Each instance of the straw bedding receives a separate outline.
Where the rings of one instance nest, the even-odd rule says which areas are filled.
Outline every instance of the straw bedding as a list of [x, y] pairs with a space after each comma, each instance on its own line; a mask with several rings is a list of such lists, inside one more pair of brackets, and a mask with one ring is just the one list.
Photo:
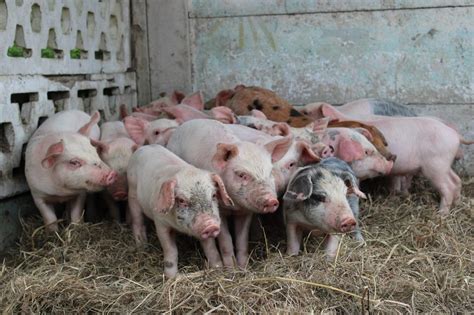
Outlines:
[[252, 252], [247, 270], [229, 269], [210, 270], [205, 268], [203, 254], [197, 241], [187, 237], [178, 238], [180, 275], [175, 279], [167, 280], [162, 277], [162, 253], [153, 228], [148, 229], [150, 246], [136, 249], [130, 229], [126, 226], [108, 222], [63, 226], [58, 234], [45, 233], [39, 217], [28, 218], [24, 223], [24, 230], [18, 246], [4, 261], [0, 269], [0, 308], [5, 312], [52, 312], [56, 313], [85, 312], [246, 312], [330, 312], [359, 313], [368, 311], [387, 312], [474, 312], [474, 240], [473, 225], [474, 203], [474, 181], [464, 180], [462, 201], [452, 209], [449, 217], [442, 219], [436, 214], [437, 196], [424, 181], [416, 181], [413, 193], [409, 198], [376, 193], [361, 204], [362, 211], [361, 220], [366, 244], [362, 246], [346, 235], [342, 241], [336, 262], [328, 263], [323, 256], [323, 237], [307, 235], [303, 251], [298, 257], [288, 257], [284, 254], [286, 246], [284, 229], [262, 223], [262, 239], [251, 244]]

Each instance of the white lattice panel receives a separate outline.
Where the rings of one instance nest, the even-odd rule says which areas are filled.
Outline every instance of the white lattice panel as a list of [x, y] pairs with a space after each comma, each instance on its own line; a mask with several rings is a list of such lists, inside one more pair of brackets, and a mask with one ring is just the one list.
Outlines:
[[98, 73], [116, 73], [126, 71], [130, 66], [130, 17], [129, 0], [0, 0], [0, 75], [33, 74], [75, 74]]
[[103, 120], [113, 120], [118, 119], [119, 113], [118, 109], [121, 104], [126, 104], [131, 110], [131, 106], [136, 106], [136, 86], [134, 73], [124, 73], [122, 74], [104, 74], [80, 76], [54, 77], [47, 78], [39, 75], [25, 76], [0, 76], [0, 199], [14, 195], [28, 190], [24, 179], [24, 153], [27, 141], [42, 121], [56, 112], [67, 109], [80, 109], [90, 113], [96, 110], [100, 111]]

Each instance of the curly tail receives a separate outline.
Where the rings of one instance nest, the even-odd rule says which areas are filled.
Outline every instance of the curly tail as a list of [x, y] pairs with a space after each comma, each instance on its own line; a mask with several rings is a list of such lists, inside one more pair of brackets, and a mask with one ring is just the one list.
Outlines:
[[463, 139], [465, 138], [460, 137], [460, 143], [467, 145], [469, 145], [474, 144], [474, 141], [470, 141]]

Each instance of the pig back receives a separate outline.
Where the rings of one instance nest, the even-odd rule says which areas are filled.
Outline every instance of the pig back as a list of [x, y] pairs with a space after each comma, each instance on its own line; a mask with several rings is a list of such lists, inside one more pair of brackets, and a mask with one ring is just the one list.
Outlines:
[[100, 137], [101, 141], [110, 141], [121, 137], [130, 138], [127, 131], [126, 130], [123, 122], [119, 121], [115, 121], [111, 122], [104, 122], [100, 128]]
[[197, 119], [186, 122], [177, 128], [171, 137], [167, 145], [168, 149], [180, 157], [185, 161], [199, 168], [215, 171], [212, 161], [217, 149], [217, 144], [222, 143], [234, 143], [239, 141], [237, 137], [230, 132], [226, 125], [214, 120], [202, 119]]
[[[68, 110], [57, 113], [50, 117], [37, 129], [33, 135], [33, 137], [44, 135], [49, 133], [70, 132], [76, 132], [83, 126], [89, 122], [91, 118], [91, 116], [84, 112], [79, 110]], [[90, 135], [91, 139], [98, 140], [100, 136], [100, 129], [96, 124], [92, 129]]]

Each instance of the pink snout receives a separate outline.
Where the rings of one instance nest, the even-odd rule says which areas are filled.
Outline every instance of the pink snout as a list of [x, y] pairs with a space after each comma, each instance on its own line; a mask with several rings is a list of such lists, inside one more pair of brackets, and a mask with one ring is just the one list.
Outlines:
[[386, 173], [384, 174], [389, 174], [391, 171], [393, 167], [394, 163], [395, 160], [391, 160], [387, 162], [386, 169]]
[[354, 218], [350, 216], [348, 217], [346, 217], [342, 218], [339, 228], [340, 231], [344, 233], [347, 232], [353, 231], [356, 227], [357, 224]]
[[127, 192], [122, 191], [118, 191], [116, 192], [112, 195], [114, 199], [114, 200], [121, 201], [126, 200], [128, 196]]
[[265, 213], [271, 213], [275, 212], [278, 208], [279, 204], [279, 201], [273, 196], [268, 196], [265, 200], [263, 204], [263, 208], [262, 212]]
[[106, 186], [112, 185], [117, 179], [118, 175], [118, 174], [116, 171], [112, 171], [105, 175], [100, 183]]
[[205, 240], [209, 238], [213, 238], [217, 237], [220, 232], [220, 228], [219, 225], [215, 224], [212, 224], [208, 226], [201, 232], [201, 239]]

